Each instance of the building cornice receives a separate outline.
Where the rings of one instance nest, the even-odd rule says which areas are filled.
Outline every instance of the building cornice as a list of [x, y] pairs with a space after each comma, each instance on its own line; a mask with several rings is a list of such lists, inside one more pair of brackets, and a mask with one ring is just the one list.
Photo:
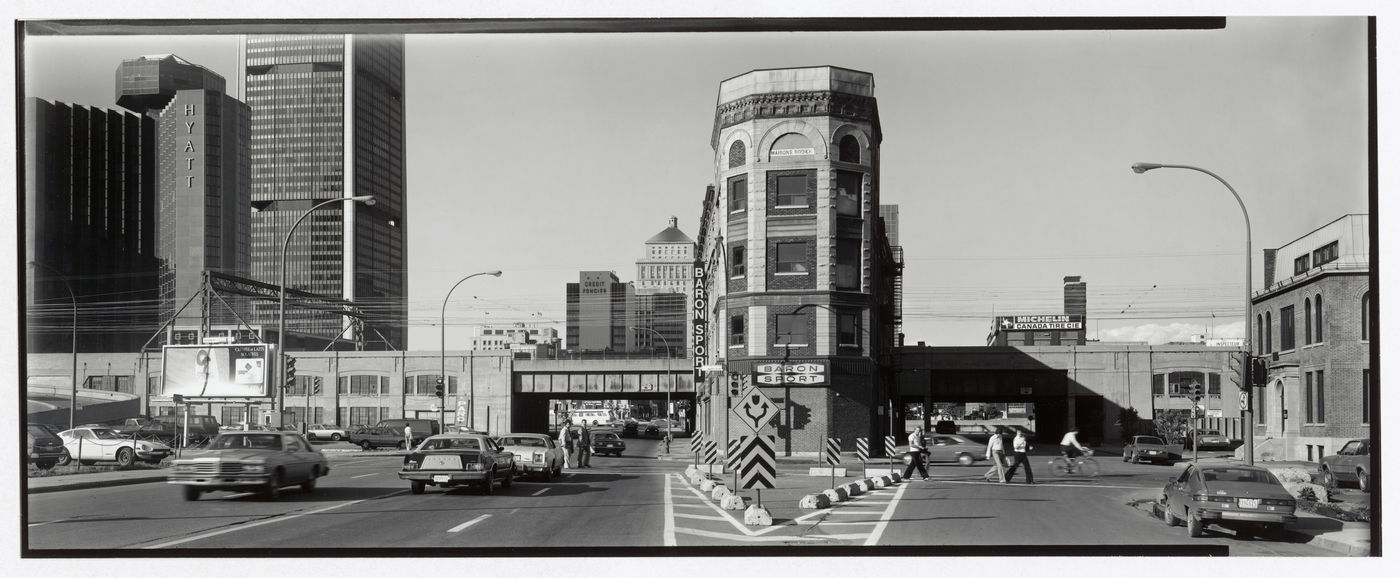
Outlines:
[[711, 140], [712, 148], [718, 148], [720, 132], [725, 128], [758, 119], [827, 116], [854, 121], [871, 123], [874, 141], [877, 145], [881, 141], [876, 98], [829, 90], [754, 94], [716, 106], [714, 127]]

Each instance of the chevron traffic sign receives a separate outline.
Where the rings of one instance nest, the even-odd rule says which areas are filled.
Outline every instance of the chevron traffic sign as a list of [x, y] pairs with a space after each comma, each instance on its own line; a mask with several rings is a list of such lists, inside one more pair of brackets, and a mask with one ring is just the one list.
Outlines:
[[862, 437], [858, 437], [856, 440], [856, 457], [862, 462], [868, 461], [869, 455], [868, 438]]
[[824, 458], [827, 463], [833, 466], [841, 463], [840, 456], [840, 446], [841, 440], [838, 438], [827, 438], [825, 446]]
[[739, 488], [744, 489], [759, 487], [771, 489], [775, 487], [776, 470], [775, 443], [776, 436], [770, 435], [754, 435], [750, 436], [741, 436], [739, 440], [740, 446], [738, 451], [741, 455], [739, 470]]
[[891, 435], [892, 436], [885, 436], [885, 452], [887, 456], [894, 456], [897, 450], [896, 437]]
[[742, 456], [739, 451], [740, 445], [740, 440], [736, 439], [732, 439], [727, 442], [725, 454], [725, 469], [728, 471], [737, 471]]
[[690, 447], [692, 454], [699, 454], [702, 450], [705, 439], [705, 435], [703, 431], [696, 429], [692, 435]]
[[706, 440], [703, 445], [704, 460], [708, 464], [714, 464], [718, 462], [718, 458], [717, 447], [714, 441], [710, 440]]

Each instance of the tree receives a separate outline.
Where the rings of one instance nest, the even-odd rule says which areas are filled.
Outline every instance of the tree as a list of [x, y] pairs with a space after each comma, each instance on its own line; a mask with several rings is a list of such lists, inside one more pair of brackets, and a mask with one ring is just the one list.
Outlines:
[[1131, 407], [1119, 409], [1117, 425], [1118, 425], [1120, 438], [1126, 442], [1136, 435], [1140, 428], [1140, 423], [1141, 419], [1136, 409]]
[[1154, 419], [1153, 422], [1157, 435], [1169, 444], [1178, 444], [1183, 442], [1189, 423], [1191, 412], [1185, 409], [1161, 410]]

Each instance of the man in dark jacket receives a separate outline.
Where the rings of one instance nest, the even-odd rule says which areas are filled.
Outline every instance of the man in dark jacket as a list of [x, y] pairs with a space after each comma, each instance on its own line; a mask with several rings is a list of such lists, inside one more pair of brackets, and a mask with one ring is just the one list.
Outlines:
[[582, 425], [579, 439], [576, 441], [576, 445], [578, 453], [578, 461], [579, 467], [586, 468], [591, 468], [590, 462], [591, 446], [592, 441], [591, 432], [586, 425]]

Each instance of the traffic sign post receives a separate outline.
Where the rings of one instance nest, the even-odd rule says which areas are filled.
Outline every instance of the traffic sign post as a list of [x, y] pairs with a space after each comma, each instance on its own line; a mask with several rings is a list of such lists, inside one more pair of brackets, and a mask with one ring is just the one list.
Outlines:
[[828, 464], [830, 468], [830, 487], [834, 489], [834, 473], [837, 465], [841, 463], [840, 456], [840, 446], [841, 440], [838, 438], [827, 438], [825, 441], [825, 460]]
[[896, 437], [892, 435], [887, 435], [885, 438], [885, 451], [889, 460], [891, 474], [894, 470], [894, 456], [897, 448], [896, 441]]
[[699, 460], [699, 455], [703, 449], [705, 440], [703, 431], [699, 430], [695, 430], [694, 434], [692, 435], [690, 447], [692, 454], [693, 464], [698, 466]]
[[751, 385], [741, 396], [740, 400], [731, 411], [739, 417], [741, 421], [755, 433], [766, 427], [771, 420], [779, 414], [780, 410], [760, 389]]
[[862, 437], [858, 437], [856, 440], [856, 455], [862, 464], [862, 477], [865, 477], [866, 469], [866, 463], [869, 457], [868, 438]]
[[776, 467], [776, 457], [775, 452], [776, 436], [770, 435], [740, 436], [738, 452], [741, 454], [739, 472], [739, 488], [744, 489], [763, 487], [771, 489], [775, 487]]

